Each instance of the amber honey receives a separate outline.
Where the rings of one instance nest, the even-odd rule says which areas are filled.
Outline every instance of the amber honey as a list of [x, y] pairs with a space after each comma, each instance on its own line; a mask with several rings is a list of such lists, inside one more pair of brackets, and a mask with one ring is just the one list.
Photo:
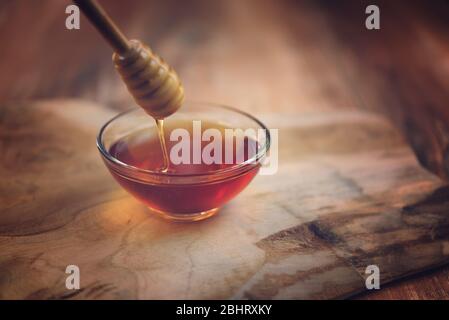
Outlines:
[[[202, 133], [209, 128], [216, 128], [221, 134], [221, 161], [207, 164], [203, 161], [194, 164], [194, 159], [195, 146], [192, 122], [188, 121], [164, 122], [164, 137], [167, 152], [165, 158], [160, 138], [155, 127], [135, 131], [113, 143], [109, 149], [110, 155], [124, 164], [140, 170], [131, 177], [110, 168], [112, 175], [125, 189], [149, 207], [162, 214], [166, 213], [171, 217], [175, 216], [182, 220], [182, 216], [186, 214], [186, 220], [193, 220], [187, 217], [193, 214], [204, 213], [206, 214], [220, 207], [242, 191], [254, 177], [257, 173], [259, 168], [257, 161], [248, 161], [255, 157], [257, 150], [257, 145], [250, 138], [245, 136], [242, 143], [238, 143], [235, 136], [227, 136], [224, 132], [226, 127], [217, 123], [203, 122], [201, 126]], [[174, 164], [170, 156], [173, 147], [180, 143], [179, 139], [174, 141], [170, 137], [172, 131], [180, 128], [185, 129], [189, 134], [188, 140], [190, 162]], [[212, 140], [206, 141], [201, 140], [198, 144], [203, 151]], [[225, 155], [232, 149], [232, 157]], [[153, 179], [147, 179], [149, 171]]]

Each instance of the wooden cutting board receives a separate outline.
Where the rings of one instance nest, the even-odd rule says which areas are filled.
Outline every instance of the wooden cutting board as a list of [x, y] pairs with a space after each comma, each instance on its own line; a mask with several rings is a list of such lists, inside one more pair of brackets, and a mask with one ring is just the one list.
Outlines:
[[[381, 285], [404, 276], [449, 262], [449, 188], [436, 177], [419, 166], [411, 150], [388, 122], [376, 115], [354, 111], [311, 112], [285, 115], [257, 114], [270, 128], [279, 128], [279, 172], [272, 176], [258, 176], [244, 192], [222, 209], [216, 217], [199, 223], [179, 224], [161, 220], [121, 189], [107, 172], [96, 149], [95, 137], [100, 125], [117, 112], [85, 101], [73, 100], [12, 103], [0, 108], [0, 295], [4, 299], [38, 298], [185, 299], [226, 298], [270, 299], [287, 298], [343, 298], [365, 290], [365, 267], [374, 264], [380, 268]], [[66, 290], [66, 265], [78, 265], [81, 273], [81, 290]]]

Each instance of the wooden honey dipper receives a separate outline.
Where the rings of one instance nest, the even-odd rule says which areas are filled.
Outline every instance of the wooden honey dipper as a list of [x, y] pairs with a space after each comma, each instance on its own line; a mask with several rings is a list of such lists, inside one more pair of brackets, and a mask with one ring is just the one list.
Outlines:
[[[153, 53], [150, 48], [146, 46], [137, 40], [128, 40], [102, 8], [95, 0], [72, 0], [114, 49], [113, 60], [115, 67], [121, 76], [131, 94], [134, 98], [138, 105], [142, 107], [147, 113], [157, 120], [161, 120], [177, 111], [182, 105], [184, 98], [184, 90], [178, 76], [172, 68], [167, 65], [165, 61]], [[162, 121], [158, 121], [158, 126], [162, 126]]]

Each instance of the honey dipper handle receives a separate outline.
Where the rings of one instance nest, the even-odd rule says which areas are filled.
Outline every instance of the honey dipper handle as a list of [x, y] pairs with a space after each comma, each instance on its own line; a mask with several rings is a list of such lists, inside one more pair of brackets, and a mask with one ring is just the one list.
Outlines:
[[128, 40], [107, 14], [101, 6], [94, 0], [73, 0], [73, 1], [102, 35], [109, 43], [113, 47], [115, 51], [121, 54], [127, 52], [130, 48]]

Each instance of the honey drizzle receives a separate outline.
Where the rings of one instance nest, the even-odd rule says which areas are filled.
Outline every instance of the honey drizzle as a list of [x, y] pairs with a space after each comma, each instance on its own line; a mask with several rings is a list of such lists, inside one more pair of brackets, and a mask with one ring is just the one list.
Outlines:
[[163, 166], [160, 170], [164, 173], [168, 172], [169, 166], [169, 159], [165, 140], [164, 131], [163, 127], [164, 121], [163, 119], [154, 119], [156, 120], [157, 130], [161, 148], [163, 155]]

